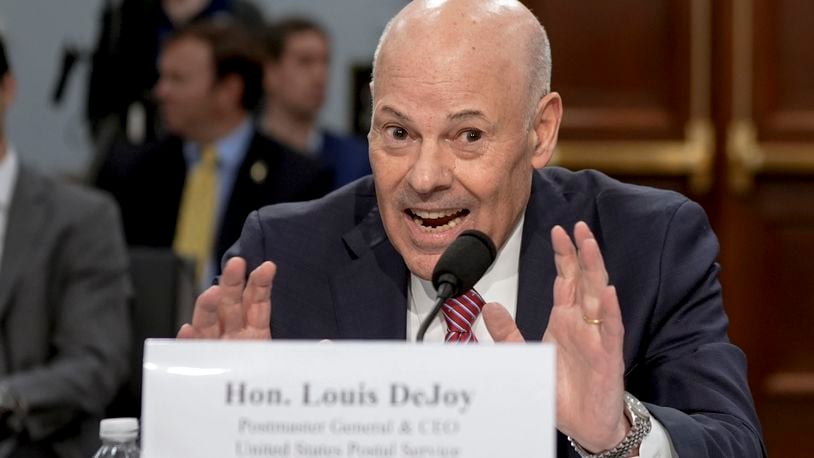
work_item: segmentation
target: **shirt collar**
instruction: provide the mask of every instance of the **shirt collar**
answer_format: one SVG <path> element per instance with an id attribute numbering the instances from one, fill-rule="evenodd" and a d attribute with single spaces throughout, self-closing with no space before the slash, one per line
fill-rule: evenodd
<path id="1" fill-rule="evenodd" d="M 225 136 L 215 141 L 215 147 L 217 151 L 218 159 L 218 166 L 227 169 L 233 169 L 238 167 L 242 163 L 249 143 L 252 137 L 253 129 L 251 120 L 247 118 L 237 127 Z M 188 141 L 184 142 L 184 156 L 188 165 L 196 164 L 199 159 L 202 145 Z"/>
<path id="2" fill-rule="evenodd" d="M 8 208 L 10 204 L 18 169 L 18 162 L 14 148 L 8 143 L 5 157 L 0 162 L 0 209 Z"/>

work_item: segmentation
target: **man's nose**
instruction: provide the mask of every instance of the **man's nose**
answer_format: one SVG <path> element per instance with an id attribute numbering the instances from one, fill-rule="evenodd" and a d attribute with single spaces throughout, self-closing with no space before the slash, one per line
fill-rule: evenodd
<path id="1" fill-rule="evenodd" d="M 437 141 L 424 139 L 421 143 L 414 162 L 408 175 L 408 183 L 418 194 L 427 195 L 442 190 L 447 189 L 452 185 L 454 177 L 454 156 L 450 151 Z"/>

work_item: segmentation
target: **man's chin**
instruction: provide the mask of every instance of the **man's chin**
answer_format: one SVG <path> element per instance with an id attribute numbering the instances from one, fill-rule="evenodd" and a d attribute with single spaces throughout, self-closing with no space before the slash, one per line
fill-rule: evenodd
<path id="1" fill-rule="evenodd" d="M 411 273 L 424 280 L 431 281 L 432 277 L 432 273 L 440 257 L 440 253 L 436 254 L 417 254 L 404 256 L 405 262 Z"/>

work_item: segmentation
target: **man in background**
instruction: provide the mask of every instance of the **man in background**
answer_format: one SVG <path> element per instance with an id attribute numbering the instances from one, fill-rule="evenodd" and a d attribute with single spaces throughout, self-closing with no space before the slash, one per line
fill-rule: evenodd
<path id="1" fill-rule="evenodd" d="M 366 143 L 356 137 L 339 135 L 321 128 L 317 124 L 319 113 L 325 101 L 329 71 L 330 45 L 327 33 L 317 23 L 301 18 L 289 18 L 270 26 L 266 38 L 266 54 L 264 84 L 266 96 L 262 124 L 264 131 L 277 140 L 305 155 L 318 159 L 334 173 L 334 188 L 339 187 L 371 172 Z"/>
<path id="2" fill-rule="evenodd" d="M 0 37 L 0 349 L 0 457 L 89 457 L 98 443 L 98 420 L 127 374 L 129 345 L 129 321 L 126 306 L 130 291 L 125 246 L 115 203 L 100 193 L 50 179 L 23 165 L 5 133 L 3 120 L 14 96 L 15 83 Z"/>
<path id="3" fill-rule="evenodd" d="M 265 23 L 261 10 L 250 0 L 106 0 L 102 13 L 99 40 L 92 55 L 90 77 L 88 85 L 87 116 L 91 134 L 100 154 L 107 153 L 112 142 L 125 140 L 133 144 L 141 144 L 154 141 L 161 135 L 161 126 L 157 116 L 157 109 L 151 91 L 158 79 L 157 63 L 161 43 L 175 30 L 193 21 L 232 18 L 259 35 Z"/>
<path id="4" fill-rule="evenodd" d="M 331 175 L 315 161 L 294 152 L 256 131 L 251 115 L 262 95 L 262 68 L 259 51 L 251 36 L 233 22 L 201 22 L 188 25 L 169 37 L 162 49 L 159 65 L 161 75 L 155 90 L 166 129 L 173 135 L 142 149 L 114 151 L 101 170 L 97 182 L 100 187 L 111 191 L 121 206 L 127 240 L 130 245 L 174 248 L 178 253 L 195 259 L 197 276 L 201 284 L 208 284 L 219 271 L 219 261 L 226 249 L 238 238 L 245 218 L 253 210 L 272 203 L 306 200 L 322 196 L 330 189 Z"/>

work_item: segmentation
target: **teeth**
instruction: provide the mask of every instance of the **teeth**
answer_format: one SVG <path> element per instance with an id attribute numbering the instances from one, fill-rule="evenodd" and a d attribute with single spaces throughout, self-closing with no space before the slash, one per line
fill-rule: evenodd
<path id="1" fill-rule="evenodd" d="M 462 211 L 460 208 L 459 210 L 433 211 L 411 210 L 413 214 L 421 218 L 426 219 L 436 219 L 453 215 Z"/>
<path id="2" fill-rule="evenodd" d="M 424 232 L 431 233 L 441 232 L 449 230 L 455 227 L 462 222 L 463 218 L 459 216 L 456 218 L 441 226 L 434 227 L 428 226 L 423 226 L 421 218 L 413 218 L 414 223 Z"/>

